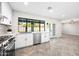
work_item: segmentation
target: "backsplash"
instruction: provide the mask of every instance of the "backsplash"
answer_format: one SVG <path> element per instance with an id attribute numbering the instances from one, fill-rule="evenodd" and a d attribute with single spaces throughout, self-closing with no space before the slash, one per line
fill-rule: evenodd
<path id="1" fill-rule="evenodd" d="M 0 35 L 8 34 L 7 33 L 7 29 L 11 27 L 10 26 L 2 25 L 0 25 Z"/>

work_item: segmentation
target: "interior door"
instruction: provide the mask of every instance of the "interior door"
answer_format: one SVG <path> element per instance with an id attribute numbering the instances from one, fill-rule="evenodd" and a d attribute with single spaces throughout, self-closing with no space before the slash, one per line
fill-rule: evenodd
<path id="1" fill-rule="evenodd" d="M 56 30 L 56 25 L 54 23 L 52 29 L 53 27 L 53 36 L 55 36 Z"/>
<path id="2" fill-rule="evenodd" d="M 51 38 L 51 24 L 49 22 L 49 35 Z"/>

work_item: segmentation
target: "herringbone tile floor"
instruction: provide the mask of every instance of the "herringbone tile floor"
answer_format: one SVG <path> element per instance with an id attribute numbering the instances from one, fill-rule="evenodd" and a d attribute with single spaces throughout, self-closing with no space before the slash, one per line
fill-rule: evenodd
<path id="1" fill-rule="evenodd" d="M 60 38 L 55 38 L 50 40 L 49 42 L 37 45 L 28 47 L 21 49 L 15 51 L 15 55 L 18 56 L 79 56 L 79 36 L 69 35 L 64 35 Z"/>

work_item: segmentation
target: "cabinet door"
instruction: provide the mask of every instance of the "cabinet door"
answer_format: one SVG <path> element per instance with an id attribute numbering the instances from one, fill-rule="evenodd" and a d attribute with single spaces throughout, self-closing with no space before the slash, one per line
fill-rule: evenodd
<path id="1" fill-rule="evenodd" d="M 11 24 L 12 18 L 12 10 L 8 3 L 6 2 L 2 2 L 1 5 L 1 14 L 6 17 L 4 20 L 5 21 L 1 23 L 7 24 L 9 24 L 7 25 Z"/>
<path id="2" fill-rule="evenodd" d="M 41 33 L 41 43 L 46 42 L 48 42 L 50 40 L 49 37 L 49 32 L 45 32 Z"/>
<path id="3" fill-rule="evenodd" d="M 1 13 L 1 1 L 0 3 L 0 15 Z"/>
<path id="4" fill-rule="evenodd" d="M 49 41 L 50 40 L 49 33 L 50 32 L 46 32 L 45 35 L 46 41 Z"/>
<path id="5" fill-rule="evenodd" d="M 25 36 L 23 35 L 18 35 L 17 37 L 16 35 L 15 41 L 16 39 L 15 46 L 16 49 L 19 48 L 25 47 Z"/>
<path id="6" fill-rule="evenodd" d="M 27 34 L 25 40 L 26 41 L 25 45 L 28 46 L 33 45 L 33 34 L 31 33 L 29 34 Z"/>

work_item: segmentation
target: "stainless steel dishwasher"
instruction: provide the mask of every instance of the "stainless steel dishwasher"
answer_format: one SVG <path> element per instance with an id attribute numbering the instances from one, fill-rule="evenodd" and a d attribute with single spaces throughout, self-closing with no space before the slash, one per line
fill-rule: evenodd
<path id="1" fill-rule="evenodd" d="M 33 43 L 34 45 L 37 44 L 41 43 L 41 33 L 33 33 Z"/>

